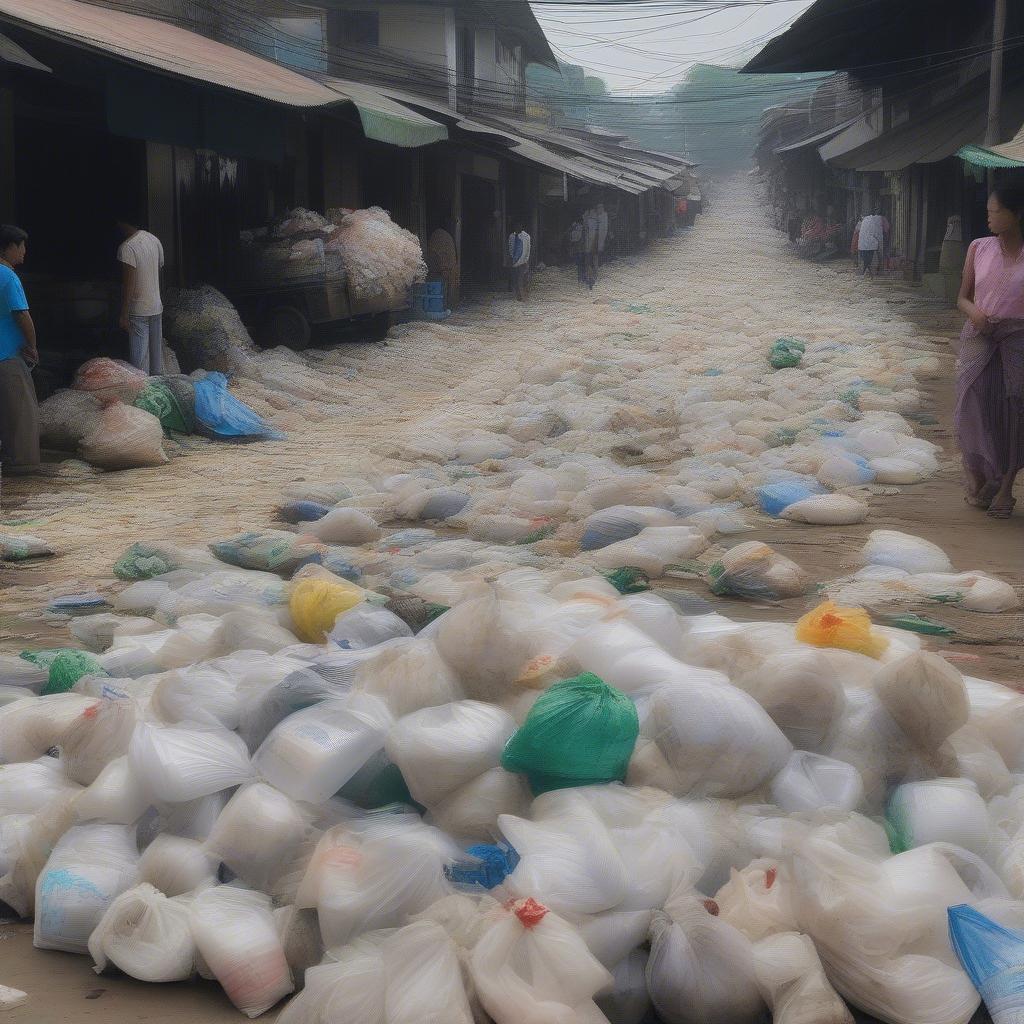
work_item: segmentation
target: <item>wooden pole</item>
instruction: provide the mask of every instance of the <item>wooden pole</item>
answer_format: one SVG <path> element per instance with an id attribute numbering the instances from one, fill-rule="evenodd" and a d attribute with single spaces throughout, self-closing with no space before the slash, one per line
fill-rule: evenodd
<path id="1" fill-rule="evenodd" d="M 987 148 L 1002 142 L 1000 119 L 1003 78 L 1003 65 L 1005 30 L 1007 15 L 1007 0 L 994 0 L 993 17 L 993 38 L 990 69 L 990 85 L 987 127 L 984 143 Z"/>

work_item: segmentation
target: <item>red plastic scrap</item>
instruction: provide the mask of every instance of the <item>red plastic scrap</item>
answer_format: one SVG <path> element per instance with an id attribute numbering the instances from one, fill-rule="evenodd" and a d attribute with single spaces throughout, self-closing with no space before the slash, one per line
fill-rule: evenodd
<path id="1" fill-rule="evenodd" d="M 771 889 L 776 880 L 778 869 L 773 866 L 766 871 L 766 889 Z"/>
<path id="2" fill-rule="evenodd" d="M 539 924 L 548 912 L 547 908 L 532 898 L 526 898 L 516 904 L 513 908 L 513 912 L 526 929 L 532 928 Z"/>
<path id="3" fill-rule="evenodd" d="M 719 916 L 720 908 L 716 901 L 712 899 L 706 899 L 702 901 L 705 908 L 711 916 Z"/>

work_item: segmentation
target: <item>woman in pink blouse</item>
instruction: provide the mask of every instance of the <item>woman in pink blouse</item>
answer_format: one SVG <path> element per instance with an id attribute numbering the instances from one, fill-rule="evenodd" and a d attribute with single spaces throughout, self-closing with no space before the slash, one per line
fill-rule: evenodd
<path id="1" fill-rule="evenodd" d="M 958 305 L 969 319 L 962 332 L 958 354 L 954 427 L 968 478 L 968 503 L 988 510 L 988 515 L 1005 520 L 1014 512 L 1013 484 L 1024 465 L 1024 245 L 1021 219 L 1024 214 L 1024 188 L 1003 186 L 994 191 L 988 201 L 988 225 L 994 236 L 975 240 L 968 249 Z"/>

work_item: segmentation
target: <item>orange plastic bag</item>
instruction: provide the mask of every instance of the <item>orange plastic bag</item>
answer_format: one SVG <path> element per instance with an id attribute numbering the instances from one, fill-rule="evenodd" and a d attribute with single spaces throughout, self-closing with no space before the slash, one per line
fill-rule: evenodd
<path id="1" fill-rule="evenodd" d="M 827 601 L 798 620 L 795 631 L 797 640 L 814 646 L 838 648 L 848 650 L 875 658 L 880 657 L 888 647 L 889 641 L 873 631 L 870 617 L 863 608 L 837 607 L 832 601 Z"/>

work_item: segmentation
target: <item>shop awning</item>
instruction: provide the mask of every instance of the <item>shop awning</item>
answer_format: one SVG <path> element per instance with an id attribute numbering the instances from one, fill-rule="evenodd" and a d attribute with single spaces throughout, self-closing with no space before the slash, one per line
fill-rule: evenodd
<path id="1" fill-rule="evenodd" d="M 772 151 L 776 154 L 781 154 L 824 143 L 833 139 L 860 119 L 862 115 L 858 115 L 843 122 L 795 142 L 782 146 L 777 147 Z"/>
<path id="2" fill-rule="evenodd" d="M 0 34 L 0 63 L 16 64 L 29 69 L 46 72 L 52 72 L 51 68 L 39 61 L 18 44 L 4 36 Z"/>
<path id="3" fill-rule="evenodd" d="M 955 155 L 965 146 L 977 145 L 984 137 L 987 121 L 986 90 L 975 88 L 930 111 L 923 116 L 892 129 L 869 141 L 838 153 L 834 152 L 843 139 L 843 134 L 820 149 L 822 157 L 837 167 L 865 172 L 898 171 L 916 164 L 934 163 Z M 1024 114 L 1024 87 L 1018 84 L 1004 92 L 1003 105 L 1006 116 L 1019 120 Z"/>
<path id="4" fill-rule="evenodd" d="M 322 82 L 356 107 L 364 133 L 368 138 L 393 145 L 408 148 L 423 146 L 448 139 L 448 131 L 446 126 L 412 110 L 393 100 L 377 89 L 363 84 L 329 77 Z"/>
<path id="5" fill-rule="evenodd" d="M 1015 168 L 1024 167 L 1024 124 L 1010 142 L 988 147 L 973 145 L 965 146 L 959 151 L 958 156 L 967 162 L 978 166 L 989 168 Z"/>
<path id="6" fill-rule="evenodd" d="M 338 94 L 327 86 L 260 57 L 160 20 L 96 6 L 76 0 L 0 0 L 0 19 L 88 49 L 111 55 L 132 64 L 149 67 L 169 75 L 209 84 L 293 107 L 308 108 L 325 106 L 339 101 Z"/>

